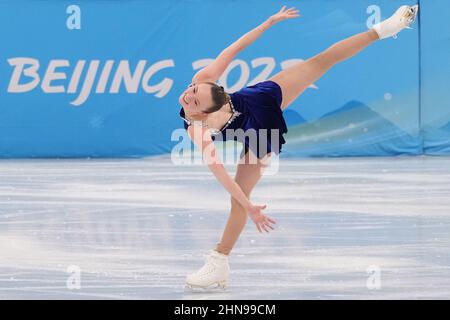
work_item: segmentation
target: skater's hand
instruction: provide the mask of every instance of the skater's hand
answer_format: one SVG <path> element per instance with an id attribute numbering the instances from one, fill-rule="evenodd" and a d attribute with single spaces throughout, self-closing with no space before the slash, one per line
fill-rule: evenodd
<path id="1" fill-rule="evenodd" d="M 269 231 L 268 228 L 275 229 L 270 225 L 276 223 L 275 221 L 262 213 L 260 212 L 268 206 L 264 205 L 251 205 L 248 210 L 248 214 L 255 224 L 258 229 L 259 232 L 262 233 L 261 229 L 265 230 L 268 234 Z"/>
<path id="2" fill-rule="evenodd" d="M 269 21 L 273 24 L 277 23 L 284 20 L 289 19 L 295 18 L 301 16 L 298 14 L 299 10 L 295 9 L 295 7 L 285 10 L 286 6 L 283 6 L 279 12 L 273 15 L 269 18 Z"/>

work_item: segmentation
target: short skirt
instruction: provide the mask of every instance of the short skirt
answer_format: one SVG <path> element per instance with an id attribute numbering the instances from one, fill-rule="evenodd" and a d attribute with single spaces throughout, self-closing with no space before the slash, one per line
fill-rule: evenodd
<path id="1" fill-rule="evenodd" d="M 283 136 L 288 131 L 281 107 L 282 99 L 282 89 L 275 81 L 267 80 L 254 85 L 245 87 L 238 91 L 231 94 L 235 108 L 242 111 L 246 114 L 246 118 L 242 125 L 244 130 L 253 129 L 257 132 L 257 137 L 256 142 L 247 138 L 243 141 L 244 147 L 240 157 L 242 157 L 250 148 L 258 158 L 262 158 L 271 152 L 278 154 L 282 151 L 282 145 L 286 142 Z"/>

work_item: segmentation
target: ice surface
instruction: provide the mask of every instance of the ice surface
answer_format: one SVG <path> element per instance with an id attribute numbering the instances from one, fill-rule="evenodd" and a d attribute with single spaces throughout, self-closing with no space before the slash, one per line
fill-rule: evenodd
<path id="1" fill-rule="evenodd" d="M 231 273 L 229 286 L 225 292 L 192 293 L 184 288 L 185 275 L 203 265 L 203 257 L 220 239 L 229 211 L 230 197 L 205 166 L 174 165 L 168 156 L 135 160 L 0 160 L 0 299 L 105 299 L 379 299 L 406 299 L 450 298 L 450 157 L 336 158 L 281 159 L 278 175 L 263 176 L 252 195 L 254 203 L 269 205 L 265 212 L 277 221 L 276 229 L 269 234 L 259 234 L 250 219 L 230 258 Z M 80 268 L 80 289 L 74 289 L 66 283 L 75 275 L 69 269 Z M 230 173 L 234 175 L 235 167 L 227 164 Z"/>

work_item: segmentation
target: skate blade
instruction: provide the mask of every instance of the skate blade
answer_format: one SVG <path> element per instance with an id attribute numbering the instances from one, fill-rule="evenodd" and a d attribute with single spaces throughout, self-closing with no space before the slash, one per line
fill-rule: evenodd
<path id="1" fill-rule="evenodd" d="M 227 286 L 227 284 L 225 280 L 224 282 L 220 282 L 214 283 L 208 286 L 200 286 L 187 283 L 185 284 L 185 288 L 190 290 L 194 292 L 203 292 L 212 291 L 225 290 Z"/>

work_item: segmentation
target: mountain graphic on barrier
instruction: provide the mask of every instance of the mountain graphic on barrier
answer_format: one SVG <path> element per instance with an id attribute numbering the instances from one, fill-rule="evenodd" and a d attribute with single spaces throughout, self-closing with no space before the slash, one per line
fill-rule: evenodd
<path id="1" fill-rule="evenodd" d="M 450 122 L 440 128 L 442 130 L 450 132 Z"/>
<path id="2" fill-rule="evenodd" d="M 307 122 L 299 113 L 293 110 L 287 109 L 286 108 L 283 112 L 283 116 L 286 122 L 287 126 L 292 126 L 300 124 Z"/>
<path id="3" fill-rule="evenodd" d="M 420 152 L 421 138 L 412 136 L 361 102 L 353 100 L 312 122 L 307 122 L 288 127 L 286 138 L 287 143 L 284 147 L 287 153 L 297 156 L 339 156 L 344 154 L 352 156 L 369 155 L 387 155 L 407 153 L 416 154 Z"/>
<path id="4" fill-rule="evenodd" d="M 424 149 L 426 154 L 435 155 L 447 155 L 450 151 L 450 122 L 440 127 L 435 126 L 431 124 L 425 127 L 423 131 L 424 143 Z"/>

